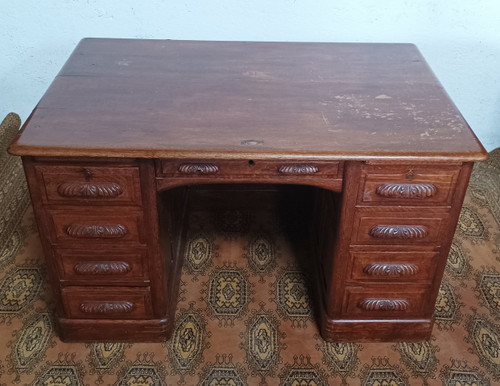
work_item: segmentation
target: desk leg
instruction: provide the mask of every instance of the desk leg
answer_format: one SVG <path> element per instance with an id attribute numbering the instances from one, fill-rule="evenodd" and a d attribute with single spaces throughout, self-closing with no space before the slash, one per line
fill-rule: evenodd
<path id="1" fill-rule="evenodd" d="M 320 250 L 321 261 L 318 270 L 319 319 L 323 338 L 330 342 L 379 341 L 415 341 L 429 338 L 432 331 L 434 306 L 471 171 L 471 164 L 395 164 L 348 162 L 345 167 L 344 184 L 339 216 L 335 216 L 328 201 L 324 209 L 326 218 L 341 218 L 338 227 L 328 223 L 321 225 L 324 231 Z M 399 196 L 376 194 L 377 186 L 400 185 Z M 427 188 L 432 187 L 432 194 L 420 195 L 418 187 Z M 367 268 L 375 265 L 380 267 L 376 275 Z M 384 233 L 371 231 L 388 228 L 388 232 Z M 410 184 L 414 195 L 408 194 Z"/>

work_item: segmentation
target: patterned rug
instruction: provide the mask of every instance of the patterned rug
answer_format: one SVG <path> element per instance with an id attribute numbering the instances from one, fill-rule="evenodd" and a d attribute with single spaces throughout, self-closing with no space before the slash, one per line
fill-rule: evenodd
<path id="1" fill-rule="evenodd" d="M 192 212 L 173 338 L 168 342 L 152 344 L 97 343 L 93 344 L 62 343 L 54 333 L 51 298 L 46 282 L 42 254 L 19 160 L 6 155 L 5 149 L 19 125 L 19 118 L 11 113 L 0 126 L 0 177 L 0 385 L 43 385 L 244 385 L 492 385 L 500 383 L 500 149 L 493 151 L 488 161 L 476 165 L 462 212 L 436 307 L 436 323 L 431 340 L 418 343 L 329 344 L 320 338 L 312 313 L 308 277 L 301 268 L 305 252 L 296 247 L 296 240 L 282 219 L 269 210 L 251 211 L 236 209 Z"/>

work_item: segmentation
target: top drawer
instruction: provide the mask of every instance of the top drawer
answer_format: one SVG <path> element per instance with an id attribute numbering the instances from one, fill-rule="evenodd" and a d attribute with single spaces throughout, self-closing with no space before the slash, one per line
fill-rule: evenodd
<path id="1" fill-rule="evenodd" d="M 80 202 L 100 204 L 108 204 L 113 203 L 135 205 L 141 205 L 141 196 L 139 170 L 136 166 L 121 167 L 117 166 L 109 167 L 90 165 L 69 166 L 49 165 L 35 165 L 35 171 L 40 183 L 42 199 L 44 203 L 76 203 Z"/>
<path id="2" fill-rule="evenodd" d="M 362 165 L 360 190 L 358 194 L 358 204 L 373 205 L 404 205 L 411 206 L 440 205 L 447 206 L 451 205 L 454 190 L 461 169 L 459 165 L 428 166 L 424 165 Z"/>

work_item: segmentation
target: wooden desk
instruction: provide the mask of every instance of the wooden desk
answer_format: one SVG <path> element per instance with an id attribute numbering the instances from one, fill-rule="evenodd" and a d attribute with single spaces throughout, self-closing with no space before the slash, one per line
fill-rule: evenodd
<path id="1" fill-rule="evenodd" d="M 314 244 L 318 251 L 317 278 L 318 321 L 324 338 L 331 341 L 415 340 L 429 337 L 433 323 L 433 309 L 473 162 L 486 158 L 484 150 L 431 71 L 414 45 L 404 44 L 265 43 L 84 39 L 68 60 L 22 129 L 9 151 L 22 156 L 56 301 L 61 339 L 81 341 L 101 340 L 154 341 L 168 338 L 172 330 L 183 249 L 183 207 L 189 185 L 215 183 L 264 183 L 309 185 L 317 187 L 314 220 Z"/>

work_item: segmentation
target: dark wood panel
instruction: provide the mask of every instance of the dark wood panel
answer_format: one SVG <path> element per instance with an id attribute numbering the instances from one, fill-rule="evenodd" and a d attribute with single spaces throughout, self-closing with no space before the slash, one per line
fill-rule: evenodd
<path id="1" fill-rule="evenodd" d="M 169 263 L 170 256 L 162 254 L 162 249 L 160 245 L 160 227 L 159 210 L 158 208 L 160 204 L 156 189 L 155 172 L 154 164 L 153 160 L 147 160 L 143 159 L 139 161 L 141 180 L 141 186 L 143 202 L 142 210 L 143 212 L 143 222 L 144 242 L 146 243 L 148 252 L 148 264 L 149 278 L 151 285 L 151 295 L 155 319 L 173 319 L 177 297 L 177 291 L 172 292 L 169 288 L 171 281 L 168 274 L 170 270 Z"/>

